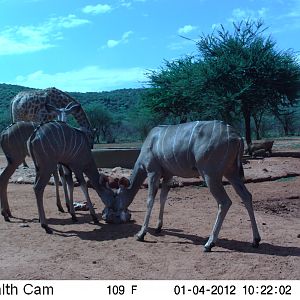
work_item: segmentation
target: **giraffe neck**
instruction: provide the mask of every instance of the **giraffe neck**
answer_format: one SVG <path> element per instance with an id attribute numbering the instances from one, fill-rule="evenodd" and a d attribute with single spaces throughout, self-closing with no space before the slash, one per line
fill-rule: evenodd
<path id="1" fill-rule="evenodd" d="M 11 106 L 11 112 L 13 121 L 24 121 L 45 122 L 53 120 L 56 118 L 56 113 L 47 111 L 45 107 L 46 103 L 50 104 L 58 108 L 64 108 L 70 103 L 80 103 L 66 93 L 53 87 L 42 90 L 33 90 L 20 92 L 12 101 Z M 72 114 L 80 127 L 88 131 L 92 131 L 91 125 L 86 114 L 82 108 L 81 108 Z"/>
<path id="2" fill-rule="evenodd" d="M 81 104 L 73 98 L 71 96 L 64 92 L 55 88 L 49 88 L 48 90 L 47 88 L 48 96 L 48 101 L 55 106 L 59 108 L 61 108 L 65 107 L 71 102 Z M 77 112 L 73 114 L 73 115 L 80 127 L 82 127 L 88 130 L 92 130 L 92 127 L 90 123 L 86 114 L 82 108 L 80 108 Z"/>
<path id="3" fill-rule="evenodd" d="M 82 108 L 80 108 L 80 109 L 77 113 L 73 114 L 74 117 L 80 126 L 90 131 L 92 130 L 92 127 L 90 122 L 86 114 Z"/>

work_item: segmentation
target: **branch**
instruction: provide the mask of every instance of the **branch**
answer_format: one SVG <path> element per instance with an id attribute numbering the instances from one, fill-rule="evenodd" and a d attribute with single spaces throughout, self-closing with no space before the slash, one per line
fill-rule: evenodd
<path id="1" fill-rule="evenodd" d="M 196 43 L 198 42 L 190 38 L 180 35 L 178 36 L 180 37 L 187 40 L 191 41 L 195 43 Z"/>

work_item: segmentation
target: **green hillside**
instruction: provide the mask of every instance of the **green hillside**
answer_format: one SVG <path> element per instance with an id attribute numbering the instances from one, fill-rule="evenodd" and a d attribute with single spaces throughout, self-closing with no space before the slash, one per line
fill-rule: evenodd
<path id="1" fill-rule="evenodd" d="M 143 89 L 123 89 L 109 92 L 86 92 L 88 93 L 70 92 L 69 94 L 81 103 L 83 107 L 93 104 L 101 104 L 106 108 L 112 113 L 124 113 L 138 102 L 143 91 Z M 21 91 L 31 89 L 26 87 L 16 85 L 4 84 L 0 84 L 0 109 L 2 113 L 9 113 L 9 106 L 11 99 Z"/>
<path id="2" fill-rule="evenodd" d="M 135 120 L 130 120 L 131 116 L 135 116 L 134 111 L 142 96 L 144 89 L 123 89 L 107 92 L 89 92 L 85 93 L 73 92 L 67 93 L 75 99 L 79 101 L 88 114 L 93 126 L 98 129 L 96 139 L 97 142 L 103 142 L 130 141 L 134 141 L 139 139 L 139 129 L 137 128 Z M 10 103 L 13 97 L 21 91 L 31 89 L 26 87 L 16 85 L 4 84 L 0 84 L 0 132 L 11 123 L 10 108 Z M 76 122 L 70 116 L 69 121 L 72 125 L 76 126 Z"/>
<path id="3" fill-rule="evenodd" d="M 80 102 L 84 107 L 88 105 L 95 104 L 102 105 L 106 108 L 112 113 L 125 113 L 131 108 L 137 104 L 140 99 L 144 89 L 123 89 L 107 92 L 86 92 L 88 93 L 70 92 L 69 94 Z"/>
<path id="4" fill-rule="evenodd" d="M 72 97 L 81 103 L 88 114 L 93 127 L 98 129 L 95 142 L 100 143 L 129 142 L 141 140 L 146 136 L 148 132 L 157 122 L 155 115 L 148 111 L 139 109 L 138 105 L 144 94 L 147 89 L 122 89 L 108 92 L 88 92 L 84 93 L 74 92 L 68 92 Z M 296 135 L 300 135 L 300 101 L 296 106 L 290 110 L 293 113 L 286 115 L 280 122 L 272 113 L 267 113 L 263 116 L 261 126 L 261 137 L 272 137 L 281 136 L 287 134 L 283 127 L 287 127 L 288 134 Z M 16 85 L 0 84 L 0 131 L 11 123 L 10 112 L 10 101 L 17 93 L 30 88 Z M 70 117 L 70 123 L 76 127 L 76 122 Z M 243 125 L 241 122 L 237 128 L 243 132 Z"/>

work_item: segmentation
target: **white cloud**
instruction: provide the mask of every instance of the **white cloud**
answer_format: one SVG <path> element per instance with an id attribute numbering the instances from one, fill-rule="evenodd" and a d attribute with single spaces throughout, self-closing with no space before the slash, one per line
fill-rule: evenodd
<path id="1" fill-rule="evenodd" d="M 112 48 L 116 46 L 120 43 L 120 41 L 114 40 L 108 40 L 107 42 L 107 46 L 108 48 Z"/>
<path id="2" fill-rule="evenodd" d="M 280 3 L 283 5 L 282 11 L 284 12 L 280 15 L 275 17 L 274 19 L 275 29 L 273 27 L 272 33 L 274 34 L 278 33 L 291 32 L 297 30 L 299 30 L 300 26 L 299 20 L 300 14 L 300 2 L 299 0 L 290 1 L 289 6 L 287 6 L 286 3 Z M 287 8 L 285 7 L 289 8 L 287 10 L 283 8 Z M 297 34 L 296 31 L 295 34 Z"/>
<path id="3" fill-rule="evenodd" d="M 121 39 L 117 40 L 111 39 L 107 41 L 105 46 L 101 47 L 104 48 L 111 48 L 115 47 L 120 44 L 128 43 L 130 35 L 134 34 L 133 33 L 133 31 L 129 31 L 125 32 L 122 36 Z"/>
<path id="4" fill-rule="evenodd" d="M 292 1 L 292 5 L 290 5 L 288 12 L 285 13 L 280 15 L 278 18 L 280 21 L 280 19 L 284 19 L 288 22 L 293 22 L 295 20 L 297 22 L 300 15 L 300 1 L 296 0 L 294 1 Z"/>
<path id="5" fill-rule="evenodd" d="M 55 41 L 63 39 L 63 35 L 61 31 L 65 29 L 69 29 L 75 27 L 87 24 L 91 21 L 84 19 L 77 18 L 75 15 L 69 15 L 65 17 L 53 17 L 49 19 L 45 22 L 36 26 L 31 25 L 23 26 L 15 26 L 6 28 L 0 32 L 0 55 L 10 55 L 28 53 L 44 50 L 55 46 Z"/>
<path id="6" fill-rule="evenodd" d="M 198 28 L 195 26 L 190 25 L 186 25 L 178 29 L 178 33 L 181 34 L 186 34 L 191 32 L 192 31 L 196 30 Z"/>
<path id="7" fill-rule="evenodd" d="M 129 36 L 133 34 L 133 31 L 129 31 L 125 32 L 122 36 L 122 39 L 120 40 L 127 42 L 128 42 L 128 40 Z"/>
<path id="8" fill-rule="evenodd" d="M 240 21 L 246 19 L 250 19 L 254 20 L 256 19 L 265 18 L 267 14 L 268 10 L 269 9 L 262 7 L 264 8 L 262 8 L 258 10 L 245 9 L 237 8 L 232 11 L 232 16 L 227 20 L 230 22 L 235 22 Z"/>
<path id="9" fill-rule="evenodd" d="M 41 70 L 35 72 L 30 74 L 17 76 L 14 80 L 8 83 L 37 88 L 45 88 L 51 86 L 56 86 L 56 87 L 66 91 L 76 91 L 85 92 L 109 90 L 133 87 L 139 87 L 146 81 L 145 70 L 139 67 L 135 67 L 124 69 L 103 69 L 97 66 L 87 66 L 81 69 L 52 74 L 48 74 Z"/>
<path id="10" fill-rule="evenodd" d="M 71 28 L 76 27 L 90 23 L 90 21 L 86 19 L 81 19 L 72 14 L 71 14 L 66 17 L 55 17 L 50 19 L 49 22 L 53 27 L 62 28 Z"/>
<path id="11" fill-rule="evenodd" d="M 103 14 L 111 11 L 112 9 L 112 7 L 110 5 L 106 4 L 99 4 L 95 5 L 88 5 L 83 8 L 82 11 L 87 14 L 95 14 L 93 15 L 99 14 Z"/>
<path id="12" fill-rule="evenodd" d="M 122 5 L 120 6 L 127 7 L 128 8 L 132 6 L 132 2 L 129 2 L 125 0 L 121 0 L 120 4 Z"/>

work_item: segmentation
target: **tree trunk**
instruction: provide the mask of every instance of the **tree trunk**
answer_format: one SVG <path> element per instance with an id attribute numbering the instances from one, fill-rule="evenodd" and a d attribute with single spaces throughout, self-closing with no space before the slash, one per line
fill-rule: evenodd
<path id="1" fill-rule="evenodd" d="M 258 122 L 258 121 L 255 117 L 254 119 L 255 127 L 256 139 L 259 140 L 261 139 L 260 134 L 260 122 Z"/>
<path id="2" fill-rule="evenodd" d="M 247 108 L 243 113 L 245 125 L 245 137 L 247 145 L 251 144 L 251 117 L 250 112 Z"/>
<path id="3" fill-rule="evenodd" d="M 288 136 L 289 134 L 289 126 L 287 121 L 283 122 L 283 127 L 285 136 Z"/>

